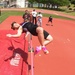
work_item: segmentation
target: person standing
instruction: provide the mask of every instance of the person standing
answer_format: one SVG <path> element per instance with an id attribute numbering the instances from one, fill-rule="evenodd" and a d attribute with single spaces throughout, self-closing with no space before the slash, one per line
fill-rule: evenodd
<path id="1" fill-rule="evenodd" d="M 25 9 L 25 12 L 22 17 L 23 18 L 23 22 L 26 22 L 27 20 L 31 22 L 32 22 L 32 16 L 27 9 L 26 11 Z"/>
<path id="2" fill-rule="evenodd" d="M 1 7 L 0 9 L 0 17 L 1 15 Z"/>
<path id="3" fill-rule="evenodd" d="M 35 9 L 33 9 L 32 14 L 32 22 L 35 24 L 37 24 L 37 18 L 36 20 L 37 14 L 37 13 Z"/>
<path id="4" fill-rule="evenodd" d="M 42 26 L 42 17 L 43 17 L 41 12 L 40 11 L 37 15 L 37 24 L 38 26 Z"/>
<path id="5" fill-rule="evenodd" d="M 53 20 L 52 16 L 49 16 L 48 23 L 51 22 L 51 26 L 53 26 Z"/>

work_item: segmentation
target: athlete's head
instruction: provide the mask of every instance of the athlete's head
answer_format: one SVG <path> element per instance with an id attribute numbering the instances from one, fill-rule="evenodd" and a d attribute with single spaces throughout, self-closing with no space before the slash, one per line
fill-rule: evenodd
<path id="1" fill-rule="evenodd" d="M 25 10 L 25 13 L 29 13 L 29 11 L 27 10 Z"/>
<path id="2" fill-rule="evenodd" d="M 38 12 L 38 14 L 41 14 L 41 12 Z"/>
<path id="3" fill-rule="evenodd" d="M 35 11 L 35 9 L 32 10 Z"/>
<path id="4" fill-rule="evenodd" d="M 14 30 L 19 28 L 20 24 L 19 24 L 16 22 L 12 22 L 11 26 L 12 27 L 10 28 Z"/>

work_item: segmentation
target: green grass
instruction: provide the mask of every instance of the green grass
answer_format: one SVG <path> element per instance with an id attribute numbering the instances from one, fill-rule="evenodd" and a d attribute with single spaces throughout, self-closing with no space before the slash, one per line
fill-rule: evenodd
<path id="1" fill-rule="evenodd" d="M 43 14 L 45 18 L 46 17 L 53 16 L 51 17 L 56 18 L 68 20 L 73 20 L 74 22 L 75 19 L 70 18 L 62 16 L 59 16 L 51 14 L 44 14 L 46 13 Z"/>
<path id="2" fill-rule="evenodd" d="M 63 13 L 65 14 L 69 14 L 67 15 L 75 16 L 75 11 L 67 11 L 65 12 Z"/>
<path id="3" fill-rule="evenodd" d="M 75 11 L 74 10 L 75 8 L 73 4 L 72 3 L 68 9 L 67 6 L 63 6 L 58 8 L 65 11 L 61 11 L 65 14 L 69 14 L 67 15 L 75 16 Z M 70 7 L 72 10 L 69 10 Z"/>
<path id="4" fill-rule="evenodd" d="M 3 11 L 2 13 L 1 11 L 0 22 L 3 22 L 7 17 L 12 16 L 19 16 L 20 15 L 21 17 L 24 12 L 18 11 Z"/>
<path id="5" fill-rule="evenodd" d="M 25 11 L 3 11 L 2 13 L 1 11 L 0 22 L 0 23 L 4 21 L 7 17 L 12 16 L 22 16 L 24 12 Z M 48 14 L 44 13 L 43 16 L 45 17 L 49 17 L 50 15 L 54 18 L 58 18 L 68 20 L 75 20 L 75 19 L 70 18 L 61 16 L 50 14 Z"/>
<path id="6" fill-rule="evenodd" d="M 74 5 L 71 5 L 70 9 L 71 8 L 73 9 L 71 10 L 70 11 L 68 7 L 67 9 L 67 6 L 63 6 L 58 8 L 59 9 L 49 8 L 51 9 L 43 8 L 34 8 L 37 9 L 41 9 L 48 10 L 52 10 L 56 11 L 61 12 L 68 15 L 75 16 L 75 12 L 74 9 L 75 9 Z"/>

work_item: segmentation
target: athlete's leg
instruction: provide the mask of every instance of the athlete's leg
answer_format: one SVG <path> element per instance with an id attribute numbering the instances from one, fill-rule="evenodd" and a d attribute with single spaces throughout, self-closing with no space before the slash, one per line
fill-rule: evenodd
<path id="1" fill-rule="evenodd" d="M 53 37 L 50 35 L 48 35 L 44 42 L 44 44 L 45 46 L 51 42 L 53 41 Z"/>
<path id="2" fill-rule="evenodd" d="M 52 36 L 48 35 L 46 38 L 46 40 L 44 40 L 44 36 L 43 29 L 42 27 L 37 27 L 36 31 L 38 34 L 38 39 L 41 45 L 42 46 L 37 47 L 36 49 L 36 53 L 40 51 L 42 48 L 45 53 L 46 54 L 50 53 L 49 52 L 46 48 L 45 46 L 50 43 L 53 39 Z"/>
<path id="3" fill-rule="evenodd" d="M 36 31 L 38 34 L 38 39 L 42 47 L 43 45 L 44 47 L 44 39 L 43 28 L 42 27 L 38 27 L 37 26 Z"/>
<path id="4" fill-rule="evenodd" d="M 36 30 L 37 34 L 38 33 L 37 37 L 38 35 L 38 39 L 39 41 L 41 46 L 40 47 L 36 47 L 36 49 L 34 54 L 36 54 L 41 50 L 44 45 L 44 39 L 43 28 L 42 27 L 37 27 Z"/>
<path id="5" fill-rule="evenodd" d="M 37 21 L 35 16 L 35 24 L 37 24 Z"/>
<path id="6" fill-rule="evenodd" d="M 45 38 L 44 45 L 42 48 L 42 49 L 46 55 L 47 54 L 50 52 L 46 49 L 46 47 L 45 46 L 50 43 L 53 39 L 51 35 L 50 35 L 45 31 L 44 30 L 45 35 L 44 33 Z"/>

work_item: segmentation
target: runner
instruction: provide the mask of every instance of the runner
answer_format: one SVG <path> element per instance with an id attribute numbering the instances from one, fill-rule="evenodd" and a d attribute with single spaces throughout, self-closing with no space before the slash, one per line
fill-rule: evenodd
<path id="1" fill-rule="evenodd" d="M 53 19 L 51 15 L 48 20 L 48 23 L 51 22 L 51 26 L 53 26 Z"/>

